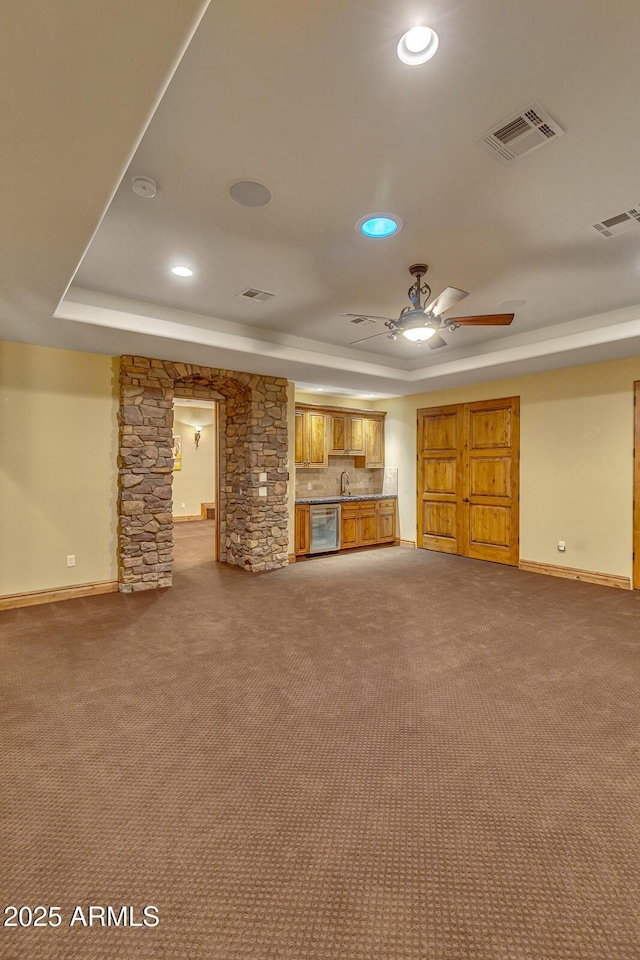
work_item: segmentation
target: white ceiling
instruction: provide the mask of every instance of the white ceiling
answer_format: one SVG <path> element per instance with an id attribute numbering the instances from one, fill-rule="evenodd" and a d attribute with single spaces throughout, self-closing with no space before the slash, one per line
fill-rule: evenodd
<path id="1" fill-rule="evenodd" d="M 393 395 L 455 383 L 640 353 L 640 231 L 603 241 L 589 225 L 640 203 L 640 128 L 636 121 L 640 66 L 637 50 L 640 8 L 636 0 L 538 0 L 524 5 L 502 0 L 389 4 L 380 0 L 307 0 L 303 3 L 238 1 L 209 6 L 145 134 L 47 335 L 62 345 L 113 353 L 137 352 L 283 376 L 312 385 Z M 354 348 L 348 344 L 360 334 L 339 314 L 362 311 L 394 317 L 407 302 L 408 264 L 422 260 L 430 264 L 428 279 L 435 294 L 450 284 L 471 294 L 450 316 L 501 311 L 504 301 L 526 300 L 509 329 L 458 329 L 439 352 L 382 337 Z M 474 138 L 532 100 L 539 100 L 567 130 L 557 141 L 504 168 L 474 142 Z M 423 21 L 437 29 L 441 44 L 435 59 L 420 67 L 403 66 L 394 48 L 404 29 Z M 405 229 L 386 241 L 367 240 L 353 229 L 362 215 L 383 210 L 401 216 Z M 243 177 L 258 179 L 274 192 L 271 204 L 255 210 L 236 205 L 227 194 L 230 184 Z M 137 174 L 152 176 L 160 186 L 155 200 L 138 199 L 130 190 L 130 178 Z M 236 295 L 249 285 L 277 294 L 269 303 L 244 302 Z M 190 280 L 176 279 L 167 268 L 180 260 L 196 271 Z"/>
<path id="2" fill-rule="evenodd" d="M 107 5 L 79 0 L 59 0 L 55 3 L 16 3 L 5 6 L 0 35 L 0 219 L 2 226 L 2 255 L 0 259 L 0 338 L 75 347 L 77 330 L 66 337 L 52 317 L 116 188 L 140 138 L 206 6 L 203 0 L 184 0 L 178 5 L 170 0 L 112 0 Z"/>

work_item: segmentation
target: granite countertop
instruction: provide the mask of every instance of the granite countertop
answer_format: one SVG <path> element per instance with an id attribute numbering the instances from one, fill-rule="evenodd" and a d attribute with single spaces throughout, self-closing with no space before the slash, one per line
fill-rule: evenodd
<path id="1" fill-rule="evenodd" d="M 313 497 L 296 499 L 295 504 L 316 504 L 346 502 L 368 500 L 397 499 L 397 495 L 387 494 L 373 494 L 365 495 L 354 494 L 356 495 L 339 496 L 341 495 L 325 497 Z"/>

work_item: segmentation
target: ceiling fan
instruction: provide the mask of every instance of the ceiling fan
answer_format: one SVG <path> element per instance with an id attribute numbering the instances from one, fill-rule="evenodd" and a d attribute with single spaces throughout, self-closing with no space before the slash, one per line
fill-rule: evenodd
<path id="1" fill-rule="evenodd" d="M 461 326 L 499 326 L 512 324 L 514 313 L 495 314 L 453 318 L 447 321 L 442 315 L 467 296 L 467 292 L 449 286 L 438 296 L 430 301 L 431 287 L 421 280 L 428 270 L 427 264 L 414 264 L 408 268 L 410 273 L 414 278 L 414 282 L 408 291 L 410 305 L 404 307 L 397 319 L 364 314 L 343 314 L 342 316 L 358 319 L 383 320 L 389 332 L 384 332 L 353 341 L 349 345 L 355 345 L 374 338 L 386 335 L 388 339 L 395 341 L 400 334 L 409 340 L 418 344 L 426 343 L 432 350 L 448 345 L 440 334 L 441 330 L 447 329 L 453 332 Z"/>

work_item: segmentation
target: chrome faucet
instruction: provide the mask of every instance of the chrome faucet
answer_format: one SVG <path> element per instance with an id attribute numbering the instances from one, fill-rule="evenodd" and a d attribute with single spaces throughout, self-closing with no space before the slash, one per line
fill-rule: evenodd
<path id="1" fill-rule="evenodd" d="M 340 479 L 340 495 L 343 496 L 347 495 L 350 496 L 350 490 L 345 491 L 345 487 L 349 487 L 350 483 L 349 475 L 347 471 L 342 471 Z"/>

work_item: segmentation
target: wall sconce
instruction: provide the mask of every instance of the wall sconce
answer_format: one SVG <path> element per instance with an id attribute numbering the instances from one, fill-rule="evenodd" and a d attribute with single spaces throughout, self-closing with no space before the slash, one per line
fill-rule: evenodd
<path id="1" fill-rule="evenodd" d="M 200 440 L 201 438 L 201 428 L 196 426 L 194 429 L 195 429 L 194 435 L 195 445 L 196 449 L 198 449 Z"/>

